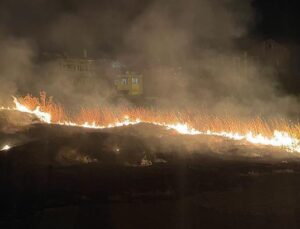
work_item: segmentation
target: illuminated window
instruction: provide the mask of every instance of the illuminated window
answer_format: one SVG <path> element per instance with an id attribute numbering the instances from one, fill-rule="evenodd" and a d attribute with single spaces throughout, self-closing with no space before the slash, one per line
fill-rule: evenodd
<path id="1" fill-rule="evenodd" d="M 138 78 L 132 78 L 132 84 L 138 84 L 139 83 Z"/>
<path id="2" fill-rule="evenodd" d="M 126 85 L 127 83 L 127 79 L 126 78 L 122 78 L 122 84 Z"/>

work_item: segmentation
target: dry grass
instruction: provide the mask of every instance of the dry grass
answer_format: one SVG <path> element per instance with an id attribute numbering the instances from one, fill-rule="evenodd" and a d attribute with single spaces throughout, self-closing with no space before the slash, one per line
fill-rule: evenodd
<path id="1" fill-rule="evenodd" d="M 39 107 L 41 111 L 46 112 L 51 114 L 52 120 L 54 122 L 58 122 L 66 119 L 67 117 L 62 105 L 53 102 L 53 96 L 47 97 L 46 92 L 42 91 L 40 93 L 40 97 L 35 97 L 29 94 L 23 97 L 18 98 L 18 100 L 21 104 L 25 106 L 31 110 L 33 110 L 37 107 Z"/>
<path id="2" fill-rule="evenodd" d="M 67 114 L 62 105 L 54 102 L 52 97 L 47 97 L 45 92 L 42 91 L 39 98 L 33 96 L 28 94 L 24 97 L 19 98 L 19 102 L 32 110 L 39 106 L 41 111 L 47 112 L 51 114 L 53 123 L 68 121 L 74 122 L 81 124 L 88 122 L 90 124 L 94 122 L 98 125 L 107 125 L 111 123 L 120 122 L 125 120 L 125 116 L 132 120 L 139 119 L 146 122 L 153 122 L 173 124 L 176 123 L 186 123 L 195 129 L 204 131 L 209 130 L 218 132 L 222 131 L 231 132 L 236 132 L 242 134 L 248 133 L 250 131 L 256 134 L 262 134 L 266 136 L 270 136 L 273 135 L 274 130 L 284 131 L 300 139 L 300 123 L 293 123 L 284 119 L 269 119 L 267 120 L 260 117 L 248 118 L 248 119 L 236 117 L 225 116 L 219 117 L 202 112 L 188 111 L 189 110 L 181 111 L 174 110 L 172 111 L 163 111 L 152 108 L 134 107 L 136 108 L 126 107 L 101 107 L 90 109 L 82 108 L 77 114 Z"/>

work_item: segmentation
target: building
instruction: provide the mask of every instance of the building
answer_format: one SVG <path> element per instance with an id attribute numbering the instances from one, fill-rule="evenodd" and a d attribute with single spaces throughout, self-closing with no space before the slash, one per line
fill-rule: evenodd
<path id="1" fill-rule="evenodd" d="M 114 84 L 118 93 L 120 94 L 132 96 L 138 96 L 143 94 L 143 79 L 142 75 L 132 72 L 126 71 L 124 74 L 118 75 L 114 82 Z"/>
<path id="2" fill-rule="evenodd" d="M 81 89 L 87 88 L 91 88 L 91 86 L 95 86 L 95 82 L 105 81 L 109 83 L 111 91 L 114 87 L 118 95 L 126 95 L 130 96 L 137 97 L 143 94 L 143 79 L 142 75 L 131 71 L 124 71 L 125 65 L 117 61 L 113 61 L 108 59 L 93 59 L 87 58 L 86 52 L 84 52 L 84 56 L 80 58 L 69 57 L 68 55 L 58 55 L 44 54 L 44 60 L 54 63 L 54 67 L 56 71 L 70 77 L 70 81 L 77 85 L 80 85 Z"/>
<path id="3" fill-rule="evenodd" d="M 95 70 L 95 60 L 81 58 L 62 58 L 58 60 L 60 70 L 63 71 L 70 72 L 79 73 L 83 75 L 88 75 L 92 74 Z"/>

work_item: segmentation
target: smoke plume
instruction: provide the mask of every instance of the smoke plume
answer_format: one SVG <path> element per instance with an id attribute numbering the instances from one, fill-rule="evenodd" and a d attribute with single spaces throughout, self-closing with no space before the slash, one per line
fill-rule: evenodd
<path id="1" fill-rule="evenodd" d="M 155 104 L 163 108 L 199 109 L 216 114 L 232 114 L 241 116 L 258 115 L 286 115 L 290 117 L 297 115 L 299 109 L 298 98 L 283 91 L 279 79 L 278 68 L 285 69 L 288 65 L 284 61 L 275 66 L 266 64 L 249 51 L 249 46 L 256 46 L 258 42 L 250 33 L 255 25 L 255 13 L 250 0 L 213 0 L 139 1 L 135 0 L 125 1 L 111 1 L 107 3 L 89 0 L 83 4 L 79 1 L 55 1 L 45 0 L 26 2 L 26 10 L 23 2 L 5 1 L 1 3 L 0 42 L 0 93 L 1 102 L 5 103 L 12 94 L 36 93 L 40 90 L 45 90 L 62 103 L 81 106 L 91 106 L 109 104 L 115 95 L 112 83 L 117 71 L 112 70 L 111 63 L 116 61 L 127 69 L 142 73 L 144 77 L 145 99 L 154 98 Z M 105 60 L 107 64 L 98 68 L 94 77 L 83 79 L 78 75 L 57 71 L 56 59 L 46 62 L 40 60 L 45 53 L 54 53 L 60 56 L 82 57 L 82 49 L 87 49 L 91 59 Z"/>

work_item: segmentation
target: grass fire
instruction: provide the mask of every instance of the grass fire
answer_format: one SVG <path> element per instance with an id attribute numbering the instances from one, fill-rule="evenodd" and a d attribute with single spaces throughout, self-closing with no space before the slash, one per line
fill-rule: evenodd
<path id="1" fill-rule="evenodd" d="M 283 228 L 300 229 L 300 24 L 299 1 L 271 0 L 87 0 L 0 0 L 0 229 L 23 228 L 49 229 L 56 228 L 172 229 L 215 228 Z"/>
<path id="2" fill-rule="evenodd" d="M 161 111 L 154 108 L 132 107 L 99 107 L 90 109 L 82 108 L 77 113 L 68 111 L 59 103 L 54 102 L 53 97 L 47 97 L 46 93 L 42 91 L 39 97 L 35 97 L 29 94 L 23 97 L 14 98 L 15 108 L 9 108 L 24 112 L 34 114 L 43 122 L 50 124 L 55 124 L 69 126 L 75 126 L 85 128 L 103 129 L 137 124 L 142 123 L 147 123 L 164 127 L 168 129 L 172 129 L 180 134 L 189 135 L 207 135 L 218 136 L 236 140 L 243 140 L 255 144 L 268 145 L 282 148 L 290 152 L 295 152 L 300 153 L 300 124 L 290 122 L 284 119 L 275 119 L 267 120 L 260 117 L 256 117 L 251 119 L 243 119 L 236 117 L 230 117 L 226 116 L 220 117 L 213 116 L 200 111 L 189 110 L 181 111 L 176 110 Z"/>

